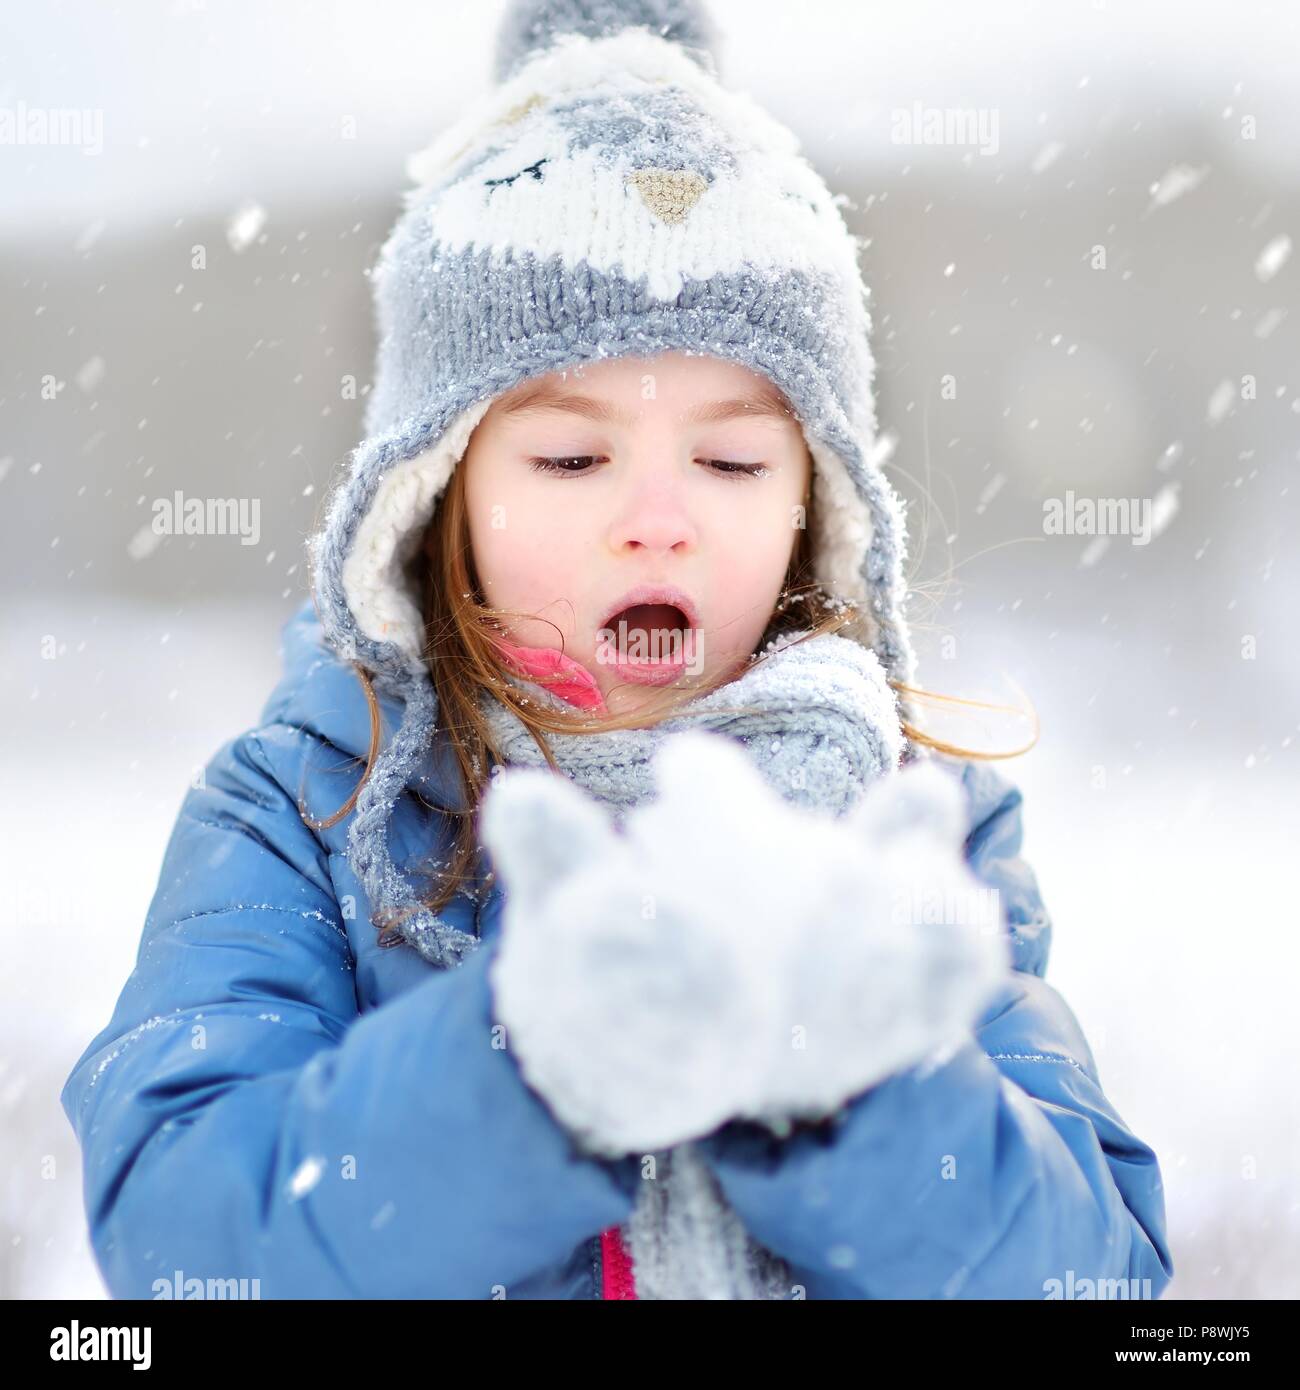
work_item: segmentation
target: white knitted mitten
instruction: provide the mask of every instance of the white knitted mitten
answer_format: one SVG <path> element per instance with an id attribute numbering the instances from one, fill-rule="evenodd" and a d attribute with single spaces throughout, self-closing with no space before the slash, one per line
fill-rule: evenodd
<path id="1" fill-rule="evenodd" d="M 999 903 L 972 876 L 961 853 L 967 815 L 955 779 L 928 764 L 913 765 L 873 783 L 855 808 L 841 819 L 792 806 L 769 787 L 740 746 L 716 734 L 688 730 L 668 737 L 653 761 L 657 799 L 631 811 L 620 834 L 602 806 L 550 770 L 506 769 L 483 800 L 480 829 L 506 890 L 500 947 L 490 973 L 497 1016 L 526 1079 L 588 1151 L 610 1156 L 658 1150 L 706 1134 L 731 1117 L 760 1120 L 782 1133 L 792 1118 L 821 1119 L 888 1075 L 960 1044 L 1011 962 Z"/>

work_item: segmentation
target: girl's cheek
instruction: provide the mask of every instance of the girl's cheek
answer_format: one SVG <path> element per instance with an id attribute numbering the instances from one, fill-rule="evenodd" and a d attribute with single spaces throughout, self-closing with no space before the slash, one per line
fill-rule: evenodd
<path id="1" fill-rule="evenodd" d="M 522 529 L 518 532 L 500 532 L 495 565 L 503 583 L 521 602 L 521 606 L 536 606 L 554 601 L 558 594 L 570 595 L 574 556 L 562 536 L 541 527 L 523 534 Z"/>

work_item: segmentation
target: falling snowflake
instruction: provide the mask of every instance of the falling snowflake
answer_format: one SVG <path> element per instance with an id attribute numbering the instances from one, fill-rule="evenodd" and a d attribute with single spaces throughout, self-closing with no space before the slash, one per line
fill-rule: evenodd
<path id="1" fill-rule="evenodd" d="M 1107 535 L 1100 535 L 1093 538 L 1081 554 L 1079 563 L 1081 567 L 1090 568 L 1096 563 L 1109 547 L 1111 538 Z"/>
<path id="2" fill-rule="evenodd" d="M 319 1182 L 325 1170 L 325 1159 L 319 1156 L 310 1156 L 302 1162 L 292 1175 L 287 1187 L 288 1194 L 291 1200 L 298 1200 L 312 1190 Z"/>
<path id="3" fill-rule="evenodd" d="M 1064 142 L 1052 141 L 1042 147 L 1035 156 L 1030 166 L 1031 172 L 1036 175 L 1044 172 L 1054 164 L 1065 150 Z"/>
<path id="4" fill-rule="evenodd" d="M 144 559 L 153 554 L 162 541 L 162 535 L 154 530 L 152 523 L 146 523 L 138 529 L 128 542 L 127 547 L 127 552 L 130 558 L 137 561 Z"/>
<path id="5" fill-rule="evenodd" d="M 1199 187 L 1209 172 L 1208 165 L 1197 168 L 1184 164 L 1175 164 L 1158 181 L 1150 185 L 1151 202 L 1148 206 L 1148 211 L 1158 207 L 1166 206 Z"/>
<path id="6" fill-rule="evenodd" d="M 1158 470 L 1164 472 L 1172 468 L 1182 456 L 1184 449 L 1181 441 L 1176 440 L 1169 444 L 1156 464 Z"/>
<path id="7" fill-rule="evenodd" d="M 1225 378 L 1214 390 L 1207 405 L 1207 422 L 1214 424 L 1218 424 L 1226 417 L 1236 397 L 1236 390 L 1232 382 Z"/>
<path id="8" fill-rule="evenodd" d="M 1180 483 L 1172 482 L 1160 490 L 1152 500 L 1149 537 L 1154 538 L 1164 531 L 1177 513 L 1180 505 L 1178 494 Z"/>
<path id="9" fill-rule="evenodd" d="M 80 389 L 84 392 L 89 393 L 95 390 L 102 380 L 105 372 L 105 363 L 103 357 L 97 355 L 85 362 L 78 370 L 75 378 Z"/>
<path id="10" fill-rule="evenodd" d="M 1288 260 L 1292 249 L 1292 243 L 1289 236 L 1283 234 L 1274 238 L 1266 245 L 1257 258 L 1254 268 L 1256 276 L 1262 283 L 1272 279 Z"/>
<path id="11" fill-rule="evenodd" d="M 229 220 L 226 231 L 228 243 L 234 252 L 241 253 L 256 240 L 264 228 L 267 216 L 265 208 L 255 203 L 249 203 L 240 208 Z"/>

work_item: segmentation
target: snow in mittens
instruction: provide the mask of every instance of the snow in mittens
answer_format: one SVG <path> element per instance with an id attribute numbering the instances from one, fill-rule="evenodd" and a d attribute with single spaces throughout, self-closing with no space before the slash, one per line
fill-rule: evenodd
<path id="1" fill-rule="evenodd" d="M 820 1118 L 896 1071 L 944 1055 L 961 1042 L 1010 965 L 1000 917 L 966 867 L 961 853 L 964 813 L 959 787 L 938 769 L 919 763 L 873 785 L 852 812 L 840 819 L 792 805 L 768 787 L 739 746 L 713 734 L 689 730 L 666 740 L 654 759 L 657 799 L 632 811 L 620 834 L 606 810 L 567 780 L 540 769 L 513 769 L 498 777 L 483 803 L 482 831 L 507 888 L 502 940 L 491 972 L 499 1016 L 526 1077 L 592 1152 L 648 1152 L 703 1135 L 733 1115 L 763 1121 L 779 1131 L 793 1118 Z"/>

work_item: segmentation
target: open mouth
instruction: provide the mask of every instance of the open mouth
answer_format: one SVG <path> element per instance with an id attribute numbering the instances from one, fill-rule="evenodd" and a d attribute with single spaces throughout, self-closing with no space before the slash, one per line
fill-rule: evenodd
<path id="1" fill-rule="evenodd" d="M 621 609 L 608 619 L 602 632 L 603 645 L 597 659 L 618 667 L 627 675 L 648 681 L 673 679 L 686 667 L 693 664 L 697 634 L 684 610 L 671 603 L 638 603 Z"/>
<path id="2" fill-rule="evenodd" d="M 634 604 L 614 615 L 609 624 L 617 633 L 638 634 L 646 641 L 655 640 L 666 645 L 674 633 L 681 635 L 690 630 L 690 624 L 682 610 L 675 605 L 665 604 Z"/>

